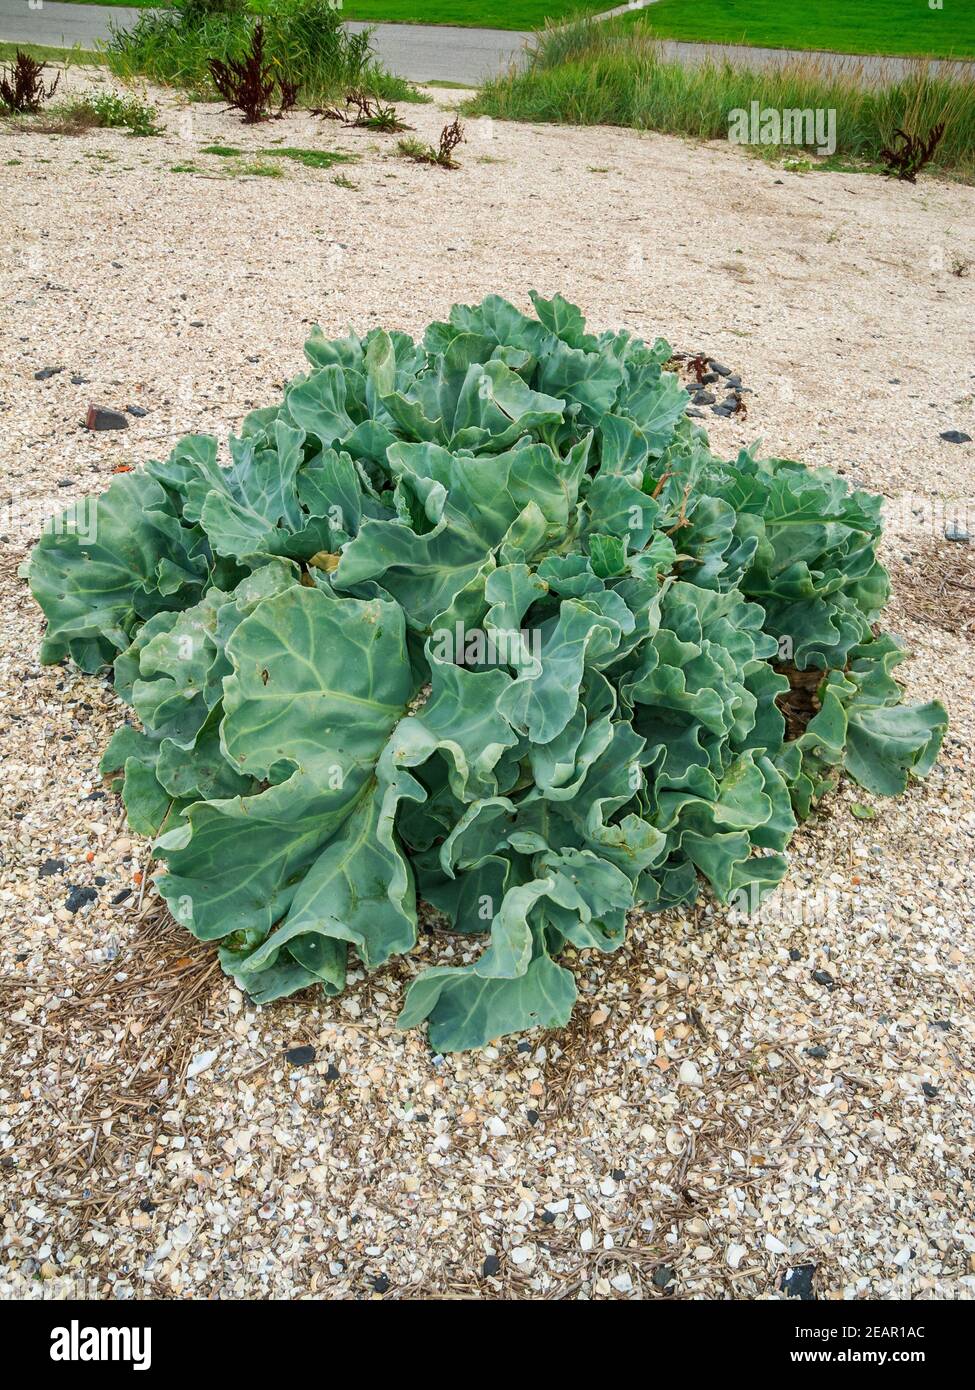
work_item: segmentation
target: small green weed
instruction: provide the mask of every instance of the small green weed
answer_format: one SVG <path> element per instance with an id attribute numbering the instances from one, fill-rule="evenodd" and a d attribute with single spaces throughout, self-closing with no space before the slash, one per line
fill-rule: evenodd
<path id="1" fill-rule="evenodd" d="M 284 158 L 293 160 L 311 168 L 326 169 L 338 163 L 354 162 L 356 156 L 342 152 L 307 149 L 296 147 L 263 148 L 258 153 L 263 157 Z"/>

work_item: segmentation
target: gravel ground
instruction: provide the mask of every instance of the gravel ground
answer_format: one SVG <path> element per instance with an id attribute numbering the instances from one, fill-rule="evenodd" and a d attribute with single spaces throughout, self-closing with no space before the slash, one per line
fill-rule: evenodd
<path id="1" fill-rule="evenodd" d="M 0 983 L 4 1022 L 0 1088 L 0 1248 L 7 1291 L 41 1287 L 111 1297 L 391 1297 L 972 1298 L 975 1292 L 973 733 L 971 547 L 943 539 L 945 500 L 975 497 L 975 445 L 941 441 L 942 430 L 974 431 L 971 323 L 975 320 L 975 188 L 923 180 L 916 188 L 866 176 L 787 173 L 730 149 L 629 132 L 473 124 L 454 174 L 401 161 L 392 138 L 348 132 L 302 117 L 253 130 L 213 106 L 184 109 L 159 96 L 169 133 L 153 140 L 99 131 L 75 139 L 0 131 L 4 215 L 0 414 L 9 495 L 2 553 Z M 579 962 L 580 1001 L 569 1029 L 447 1059 L 393 1025 L 407 979 L 451 950 L 435 938 L 332 1003 L 306 996 L 256 1012 L 215 966 L 212 952 L 166 921 L 143 878 L 147 854 L 98 780 L 97 759 L 120 713 L 106 682 L 36 663 L 40 618 L 15 570 L 42 518 L 56 506 L 105 486 L 114 467 L 164 453 L 181 430 L 227 431 L 299 368 L 306 327 L 394 326 L 416 332 L 455 302 L 497 290 L 524 305 L 530 286 L 579 301 L 597 328 L 624 325 L 729 363 L 750 389 L 747 417 L 707 420 L 716 448 L 728 452 L 753 439 L 898 499 L 887 552 L 897 581 L 889 622 L 913 651 L 903 673 L 911 698 L 943 697 L 954 722 L 928 783 L 885 805 L 845 786 L 794 840 L 790 881 L 750 924 L 708 906 L 635 921 L 618 955 Z M 282 159 L 283 178 L 255 177 L 201 147 L 217 141 L 253 152 L 275 142 L 356 153 L 358 162 L 323 171 Z M 80 425 L 88 403 L 144 409 L 125 434 L 88 435 Z M 407 109 L 423 139 L 449 118 L 436 105 Z"/>

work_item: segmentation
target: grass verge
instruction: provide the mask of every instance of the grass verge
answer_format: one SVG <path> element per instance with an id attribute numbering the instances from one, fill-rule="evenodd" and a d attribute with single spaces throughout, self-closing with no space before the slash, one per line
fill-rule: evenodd
<path id="1" fill-rule="evenodd" d="M 56 47 L 24 43 L 13 43 L 1 42 L 0 47 L 0 64 L 8 64 L 14 61 L 18 50 L 23 51 L 41 62 L 63 64 L 69 66 L 84 66 L 105 65 L 106 57 L 102 52 L 84 49 L 78 46 L 70 47 Z"/>
<path id="2" fill-rule="evenodd" d="M 852 73 L 836 73 L 812 56 L 781 68 L 755 71 L 714 61 L 690 68 L 661 58 L 659 48 L 642 27 L 584 20 L 564 28 L 543 30 L 532 65 L 492 80 L 463 108 L 467 114 L 529 122 L 627 126 L 706 139 L 728 138 L 730 111 L 749 110 L 754 101 L 763 109 L 836 111 L 836 156 L 876 164 L 898 128 L 925 135 L 939 120 L 946 125 L 932 168 L 975 180 L 975 81 L 937 76 L 919 59 L 908 74 L 865 85 Z M 779 146 L 776 152 L 786 154 L 805 147 Z M 758 145 L 754 152 L 769 154 L 769 146 Z"/>

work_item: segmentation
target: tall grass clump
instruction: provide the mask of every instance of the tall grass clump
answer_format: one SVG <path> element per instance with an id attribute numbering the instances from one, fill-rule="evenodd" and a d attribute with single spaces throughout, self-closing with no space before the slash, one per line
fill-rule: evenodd
<path id="1" fill-rule="evenodd" d="M 183 88 L 202 98 L 215 98 L 209 60 L 226 63 L 243 58 L 249 48 L 254 25 L 260 20 L 264 26 L 265 54 L 272 68 L 299 86 L 300 100 L 309 105 L 320 104 L 353 85 L 389 100 L 409 100 L 414 91 L 410 84 L 388 72 L 375 59 L 370 30 L 352 34 L 342 26 L 341 11 L 327 0 L 261 0 L 259 16 L 245 0 L 180 0 L 170 9 L 144 11 L 133 29 L 115 29 L 103 50 L 109 67 L 121 78 L 146 77 L 160 84 Z"/>
<path id="2" fill-rule="evenodd" d="M 885 72 L 864 81 L 858 69 L 837 72 L 813 56 L 782 67 L 756 70 L 710 61 L 694 67 L 664 59 L 650 34 L 615 24 L 583 20 L 539 33 L 530 63 L 490 81 L 465 108 L 468 114 L 531 122 L 627 126 L 706 139 L 727 138 L 730 112 L 757 101 L 762 108 L 836 110 L 836 155 L 876 163 L 898 128 L 924 135 L 939 121 L 946 129 L 933 166 L 969 178 L 975 177 L 975 82 L 961 64 L 948 75 L 918 58 L 903 76 Z"/>

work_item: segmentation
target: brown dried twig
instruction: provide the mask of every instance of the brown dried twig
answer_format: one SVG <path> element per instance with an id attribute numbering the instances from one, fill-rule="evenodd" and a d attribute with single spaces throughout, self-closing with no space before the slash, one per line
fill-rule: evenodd
<path id="1" fill-rule="evenodd" d="M 355 88 L 346 93 L 344 110 L 337 107 L 314 108 L 312 113 L 327 119 L 335 120 L 350 128 L 364 128 L 383 133 L 393 133 L 412 129 L 400 117 L 393 105 L 386 105 L 363 90 Z"/>

